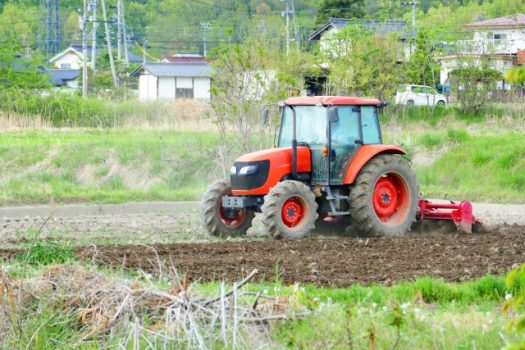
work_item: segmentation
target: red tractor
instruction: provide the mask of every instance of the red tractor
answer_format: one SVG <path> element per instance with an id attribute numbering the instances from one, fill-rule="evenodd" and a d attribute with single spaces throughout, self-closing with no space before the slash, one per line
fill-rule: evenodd
<path id="1" fill-rule="evenodd" d="M 260 212 L 265 229 L 275 238 L 295 239 L 303 237 L 315 228 L 331 222 L 349 225 L 360 234 L 371 235 L 400 235 L 410 230 L 417 218 L 445 219 L 452 220 L 464 231 L 470 231 L 475 219 L 469 202 L 438 204 L 419 198 L 417 179 L 403 150 L 399 146 L 383 144 L 378 114 L 382 104 L 378 99 L 333 96 L 329 97 L 294 97 L 287 99 L 281 107 L 281 120 L 277 143 L 277 147 L 244 155 L 236 160 L 230 170 L 230 179 L 217 181 L 208 188 L 202 201 L 202 210 L 205 227 L 210 235 L 223 237 L 244 235 L 251 226 L 256 212 Z"/>

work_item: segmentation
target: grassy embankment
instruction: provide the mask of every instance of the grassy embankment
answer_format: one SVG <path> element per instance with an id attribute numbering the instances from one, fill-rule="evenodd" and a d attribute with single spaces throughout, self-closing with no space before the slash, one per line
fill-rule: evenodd
<path id="1" fill-rule="evenodd" d="M 221 176 L 214 152 L 219 142 L 218 134 L 213 131 L 202 131 L 196 126 L 194 131 L 174 131 L 173 127 L 137 129 L 120 128 L 98 129 L 19 129 L 0 133 L 0 202 L 4 204 L 12 203 L 90 201 L 97 202 L 113 202 L 155 200 L 197 200 L 208 182 Z M 486 116 L 461 116 L 451 109 L 439 110 L 431 115 L 424 108 L 411 111 L 394 111 L 385 117 L 383 123 L 385 142 L 402 144 L 413 158 L 423 194 L 428 197 L 466 199 L 475 201 L 524 203 L 525 199 L 525 146 L 522 118 L 517 111 L 507 114 L 497 110 Z"/>
<path id="2" fill-rule="evenodd" d="M 213 151 L 218 142 L 218 136 L 214 133 L 165 130 L 135 129 L 79 129 L 59 130 L 48 129 L 44 130 L 27 130 L 0 134 L 0 202 L 7 203 L 92 201 L 97 202 L 116 202 L 150 200 L 188 200 L 198 198 L 203 188 L 215 175 L 216 164 Z"/>
<path id="3" fill-rule="evenodd" d="M 524 281 L 518 280 L 508 289 L 502 277 L 486 276 L 479 279 L 461 283 L 448 283 L 428 278 L 422 278 L 388 287 L 375 285 L 369 286 L 354 285 L 348 288 L 320 288 L 309 285 L 285 286 L 278 279 L 272 283 L 255 283 L 246 285 L 245 290 L 266 296 L 278 296 L 288 310 L 311 310 L 311 315 L 301 319 L 270 324 L 268 338 L 263 338 L 244 334 L 248 343 L 254 341 L 266 348 L 282 348 L 317 349 L 321 348 L 354 349 L 387 349 L 398 340 L 397 349 L 497 349 L 505 345 L 506 341 L 516 340 L 516 335 L 506 327 L 512 315 L 502 310 L 503 302 L 511 295 L 523 295 Z M 122 325 L 116 333 L 100 333 L 94 341 L 89 335 L 90 327 L 82 326 L 83 319 L 77 316 L 86 311 L 73 306 L 65 307 L 62 302 L 72 303 L 67 290 L 58 289 L 48 293 L 46 298 L 34 298 L 16 327 L 22 328 L 24 333 L 8 332 L 2 345 L 38 348 L 70 348 L 65 344 L 72 344 L 77 348 L 102 348 L 119 344 L 133 345 L 133 338 L 128 338 L 134 322 Z M 152 279 L 148 274 L 131 272 L 100 270 L 93 266 L 87 269 L 113 279 L 126 281 L 136 289 L 143 285 L 150 289 L 158 288 L 167 292 L 173 288 L 173 280 L 168 276 Z M 56 266 L 46 267 L 37 263 L 43 257 L 21 256 L 19 262 L 3 263 L 3 269 L 12 279 L 31 278 L 59 270 Z M 191 295 L 216 296 L 220 291 L 220 283 L 195 283 L 191 289 Z M 165 334 L 142 332 L 139 342 L 145 347 L 156 342 L 155 336 Z M 67 251 L 58 254 L 65 258 L 57 261 L 73 264 L 66 272 L 84 268 L 77 267 Z M 156 330 L 164 324 L 150 324 L 147 317 L 138 321 L 147 329 Z M 171 338 L 185 337 L 184 329 L 168 333 Z M 101 315 L 99 320 L 101 329 L 108 326 Z M 212 348 L 222 348 L 221 343 L 207 344 Z M 90 283 L 88 279 L 76 283 Z M 168 340 L 168 348 L 175 345 Z M 220 335 L 220 324 L 215 331 Z M 47 256 L 46 263 L 52 263 Z"/>

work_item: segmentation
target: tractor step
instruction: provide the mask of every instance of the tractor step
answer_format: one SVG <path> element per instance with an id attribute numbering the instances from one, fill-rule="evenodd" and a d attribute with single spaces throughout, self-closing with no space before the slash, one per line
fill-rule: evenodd
<path id="1" fill-rule="evenodd" d="M 429 201 L 431 200 L 419 199 L 417 218 L 420 220 L 428 219 L 447 220 L 452 220 L 458 229 L 459 230 L 468 233 L 472 233 L 473 224 L 480 223 L 473 214 L 472 204 L 466 200 L 459 203 L 451 201 L 447 203 L 440 203 Z"/>

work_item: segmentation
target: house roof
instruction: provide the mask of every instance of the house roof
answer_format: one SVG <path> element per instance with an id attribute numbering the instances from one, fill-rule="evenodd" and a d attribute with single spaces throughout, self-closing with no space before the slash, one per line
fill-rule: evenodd
<path id="1" fill-rule="evenodd" d="M 158 62 L 148 63 L 142 65 L 133 72 L 131 76 L 137 75 L 145 71 L 152 75 L 157 76 L 180 77 L 211 77 L 213 71 L 210 65 L 206 63 L 180 63 Z"/>
<path id="2" fill-rule="evenodd" d="M 67 81 L 76 80 L 80 75 L 80 71 L 73 69 L 45 69 L 43 72 L 49 76 L 49 82 L 56 86 L 60 86 L 65 85 Z"/>
<path id="3" fill-rule="evenodd" d="M 525 28 L 525 14 L 515 14 L 513 15 L 505 16 L 491 19 L 477 22 L 471 23 L 464 25 L 464 28 L 471 29 L 486 28 L 490 29 L 491 28 L 495 29 L 502 28 Z"/>
<path id="4" fill-rule="evenodd" d="M 174 62 L 172 63 L 181 62 L 179 63 L 188 62 L 207 62 L 207 59 L 201 55 L 197 54 L 177 54 L 170 56 L 166 57 L 161 61 L 164 62 Z"/>
<path id="5" fill-rule="evenodd" d="M 308 40 L 319 40 L 324 32 L 333 28 L 340 30 L 350 23 L 357 25 L 361 25 L 366 27 L 382 36 L 385 36 L 390 33 L 394 33 L 403 34 L 407 25 L 407 22 L 403 20 L 392 20 L 380 21 L 365 19 L 356 19 L 334 18 L 329 18 L 328 22 L 309 35 Z"/>
<path id="6" fill-rule="evenodd" d="M 291 97 L 285 100 L 285 103 L 288 105 L 347 105 L 371 105 L 378 106 L 382 103 L 378 99 L 368 98 L 351 97 L 339 96 L 313 96 L 311 97 Z"/>

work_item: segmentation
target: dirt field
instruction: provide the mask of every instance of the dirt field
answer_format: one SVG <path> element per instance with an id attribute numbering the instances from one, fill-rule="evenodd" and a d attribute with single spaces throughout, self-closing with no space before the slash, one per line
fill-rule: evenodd
<path id="1" fill-rule="evenodd" d="M 503 274 L 513 267 L 525 261 L 525 226 L 500 226 L 495 232 L 483 234 L 465 234 L 413 235 L 405 237 L 359 238 L 313 238 L 295 241 L 253 240 L 206 243 L 190 243 L 146 245 L 123 245 L 93 246 L 77 248 L 76 253 L 81 259 L 94 261 L 98 264 L 115 268 L 136 269 L 158 273 L 160 265 L 163 269 L 170 267 L 188 275 L 192 280 L 237 280 L 255 268 L 260 270 L 259 278 L 263 280 L 274 280 L 277 271 L 284 284 L 290 284 L 295 282 L 310 283 L 322 286 L 347 286 L 354 283 L 369 284 L 373 283 L 388 284 L 421 276 L 430 276 L 452 281 L 461 281 L 489 274 Z M 15 249 L 2 249 L 0 256 L 11 258 L 21 251 Z"/>

